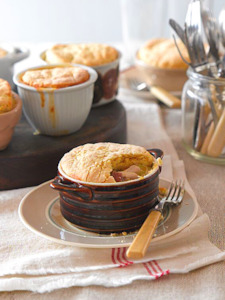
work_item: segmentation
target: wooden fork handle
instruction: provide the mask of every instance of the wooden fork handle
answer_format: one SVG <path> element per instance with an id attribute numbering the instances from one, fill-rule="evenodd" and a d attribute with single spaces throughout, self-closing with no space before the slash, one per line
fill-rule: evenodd
<path id="1" fill-rule="evenodd" d="M 153 95 L 163 103 L 167 106 L 171 108 L 180 108 L 181 106 L 181 100 L 162 88 L 157 86 L 152 86 L 150 89 L 152 95 Z"/>
<path id="2" fill-rule="evenodd" d="M 207 153 L 210 156 L 217 157 L 221 154 L 223 149 L 225 145 L 225 138 L 224 134 L 225 130 L 225 107 L 221 116 L 215 129 L 209 144 L 208 146 Z"/>
<path id="3" fill-rule="evenodd" d="M 149 246 L 152 239 L 154 233 L 161 217 L 161 213 L 160 211 L 152 210 L 141 227 L 132 243 L 129 247 L 126 253 L 127 257 L 129 258 L 136 259 L 143 258 Z"/>

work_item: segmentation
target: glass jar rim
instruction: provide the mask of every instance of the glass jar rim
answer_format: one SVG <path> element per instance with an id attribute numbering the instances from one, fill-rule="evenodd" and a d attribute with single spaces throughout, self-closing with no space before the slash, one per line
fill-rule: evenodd
<path id="1" fill-rule="evenodd" d="M 191 79 L 208 82 L 218 85 L 225 85 L 225 78 L 216 78 L 201 74 L 202 73 L 195 72 L 190 66 L 187 71 L 187 76 Z"/>

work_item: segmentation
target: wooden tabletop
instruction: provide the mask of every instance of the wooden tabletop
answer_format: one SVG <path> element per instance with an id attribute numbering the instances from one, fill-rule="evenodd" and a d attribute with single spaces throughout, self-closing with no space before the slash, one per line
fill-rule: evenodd
<path id="1" fill-rule="evenodd" d="M 42 135 L 34 135 L 33 130 L 24 117 L 16 127 L 11 143 L 6 149 L 0 152 L 0 190 L 11 189 L 36 185 L 55 177 L 57 173 L 57 166 L 59 161 L 64 154 L 75 147 L 86 143 L 103 142 L 111 142 L 126 143 L 126 115 L 124 107 L 119 101 L 116 100 L 108 104 L 100 106 L 92 109 L 83 127 L 78 131 L 70 135 L 57 137 Z"/>

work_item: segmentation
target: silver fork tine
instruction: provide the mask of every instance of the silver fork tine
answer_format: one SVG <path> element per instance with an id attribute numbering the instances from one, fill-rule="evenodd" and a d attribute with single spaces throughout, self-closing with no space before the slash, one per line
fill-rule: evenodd
<path id="1" fill-rule="evenodd" d="M 174 185 L 173 180 L 170 185 L 169 190 L 166 196 L 166 200 L 169 198 L 174 187 Z"/>
<path id="2" fill-rule="evenodd" d="M 172 189 L 172 193 L 169 194 L 166 200 L 167 203 L 172 202 L 172 200 L 175 196 L 177 188 L 177 180 L 174 184 L 172 181 L 171 185 Z"/>
<path id="3" fill-rule="evenodd" d="M 172 183 L 170 189 L 172 186 L 173 192 L 174 193 L 169 192 L 171 193 L 168 192 L 168 194 L 167 198 L 165 202 L 170 203 L 177 204 L 181 202 L 183 198 L 184 192 L 184 181 L 182 180 L 178 181 L 177 179 L 175 183 L 176 184 Z"/>
<path id="4" fill-rule="evenodd" d="M 179 191 L 179 187 L 178 180 L 176 180 L 175 185 L 175 189 L 174 194 L 171 200 L 174 204 L 175 199 L 176 200 L 177 199 Z"/>
<path id="5" fill-rule="evenodd" d="M 182 180 L 180 180 L 179 184 L 177 180 L 176 185 L 177 192 L 173 199 L 172 198 L 172 203 L 175 204 L 177 204 L 181 202 L 183 197 L 184 191 L 184 187 L 183 189 L 184 183 L 184 181 Z"/>
<path id="6" fill-rule="evenodd" d="M 182 180 L 180 188 L 180 192 L 179 196 L 177 200 L 177 204 L 181 203 L 182 199 L 183 199 L 185 190 L 184 189 L 184 181 Z"/>
<path id="7" fill-rule="evenodd" d="M 173 204 L 176 203 L 176 200 L 178 196 L 179 191 L 179 187 L 177 179 L 175 183 L 175 188 L 173 196 L 171 197 L 171 201 Z"/>

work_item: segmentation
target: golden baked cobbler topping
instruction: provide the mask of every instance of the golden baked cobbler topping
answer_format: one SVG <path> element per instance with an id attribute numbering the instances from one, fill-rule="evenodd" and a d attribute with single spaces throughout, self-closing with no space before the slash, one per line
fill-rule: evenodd
<path id="1" fill-rule="evenodd" d="M 82 68 L 78 67 L 46 67 L 39 69 L 29 70 L 24 73 L 21 78 L 22 82 L 30 86 L 37 88 L 63 88 L 80 84 L 85 82 L 91 77 L 88 71 Z"/>
<path id="2" fill-rule="evenodd" d="M 147 64 L 154 67 L 166 69 L 187 69 L 187 64 L 185 64 L 181 58 L 179 53 L 173 40 L 171 39 L 153 39 L 148 41 L 144 46 L 140 48 L 137 54 L 137 58 L 141 60 Z M 177 41 L 180 51 L 181 49 L 182 54 L 187 61 L 189 61 L 189 58 L 187 50 L 184 44 L 179 40 Z"/>
<path id="3" fill-rule="evenodd" d="M 72 63 L 81 64 L 89 66 L 96 66 L 108 63 L 115 61 L 118 57 L 118 51 L 114 48 L 108 45 L 104 44 L 91 43 L 89 44 L 59 44 L 54 46 L 50 49 L 46 51 L 45 56 L 45 61 L 51 64 L 66 63 Z"/>
<path id="4" fill-rule="evenodd" d="M 75 148 L 64 155 L 60 162 L 60 165 L 65 174 L 72 178 L 86 182 L 99 183 L 114 183 L 120 181 L 126 181 L 141 178 L 154 168 L 154 160 L 152 155 L 147 150 L 142 147 L 128 144 L 104 143 L 97 143 L 95 144 L 87 144 Z"/>
<path id="5" fill-rule="evenodd" d="M 0 58 L 6 56 L 8 52 L 2 48 L 0 48 Z"/>
<path id="6" fill-rule="evenodd" d="M 11 111 L 13 109 L 15 105 L 15 101 L 13 97 L 10 85 L 6 80 L 0 78 L 0 114 L 3 113 Z"/>

